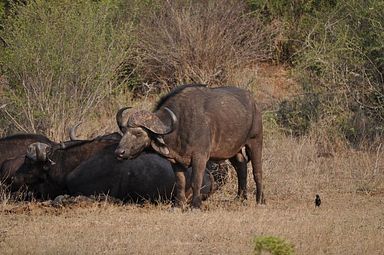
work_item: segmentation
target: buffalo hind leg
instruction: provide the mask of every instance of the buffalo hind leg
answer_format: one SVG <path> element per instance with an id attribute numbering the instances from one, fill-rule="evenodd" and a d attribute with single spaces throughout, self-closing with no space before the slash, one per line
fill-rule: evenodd
<path id="1" fill-rule="evenodd" d="M 265 202 L 263 193 L 262 176 L 262 140 L 261 136 L 256 136 L 256 138 L 250 140 L 246 147 L 247 147 L 247 154 L 249 155 L 251 163 L 252 163 L 253 175 L 254 180 L 256 185 L 256 200 L 257 204 L 264 204 Z"/>
<path id="2" fill-rule="evenodd" d="M 205 171 L 206 164 L 208 160 L 207 157 L 200 155 L 194 155 L 192 159 L 192 179 L 191 184 L 193 192 L 192 203 L 192 207 L 195 208 L 200 208 L 202 204 L 201 188 Z"/>
<path id="3" fill-rule="evenodd" d="M 241 200 L 242 201 L 247 199 L 247 162 L 245 158 L 244 158 L 240 152 L 236 156 L 229 159 L 237 174 L 238 184 L 238 191 L 237 196 L 236 198 Z"/>

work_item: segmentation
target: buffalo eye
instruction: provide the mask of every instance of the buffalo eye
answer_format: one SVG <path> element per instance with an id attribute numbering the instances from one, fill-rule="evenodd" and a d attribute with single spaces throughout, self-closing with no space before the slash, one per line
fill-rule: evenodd
<path id="1" fill-rule="evenodd" d="M 132 136 L 133 135 L 137 137 L 140 137 L 144 134 L 141 132 L 136 130 L 132 132 Z"/>

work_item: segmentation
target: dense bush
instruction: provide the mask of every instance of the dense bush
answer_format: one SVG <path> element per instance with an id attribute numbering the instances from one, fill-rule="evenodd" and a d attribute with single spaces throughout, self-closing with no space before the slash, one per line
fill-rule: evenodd
<path id="1" fill-rule="evenodd" d="M 308 31 L 312 29 L 313 19 L 318 15 L 322 13 L 327 13 L 335 7 L 337 0 L 329 0 L 325 1 L 317 0 L 297 0 L 293 1 L 289 0 L 247 0 L 248 6 L 263 18 L 265 24 L 273 23 L 277 24 L 283 28 L 279 34 L 275 41 L 274 54 L 274 60 L 278 63 L 287 63 L 291 64 L 295 59 L 295 54 L 302 50 L 305 39 Z"/>
<path id="2" fill-rule="evenodd" d="M 7 47 L 2 48 L 0 61 L 2 72 L 8 80 L 7 85 L 3 84 L 3 91 L 2 102 L 8 102 L 6 118 L 18 129 L 31 132 L 42 132 L 53 137 L 62 138 L 68 125 L 79 120 L 96 109 L 95 107 L 114 91 L 119 85 L 124 83 L 127 79 L 120 79 L 117 74 L 121 63 L 129 58 L 130 50 L 133 40 L 130 23 L 123 20 L 119 15 L 117 3 L 113 1 L 82 1 L 56 0 L 52 1 L 36 0 L 24 5 L 14 6 L 4 23 L 4 28 L 0 36 L 6 41 Z"/>
<path id="3" fill-rule="evenodd" d="M 242 1 L 221 1 L 217 0 L 209 1 L 190 1 L 177 0 L 175 1 L 155 1 L 151 8 L 144 12 L 140 18 L 138 29 L 139 42 L 138 47 L 139 61 L 137 70 L 142 80 L 153 86 L 172 87 L 178 84 L 193 82 L 214 85 L 225 84 L 234 69 L 243 67 L 255 62 L 271 58 L 272 48 L 271 43 L 278 30 L 272 26 L 263 26 L 256 16 L 250 14 L 246 4 Z"/>
<path id="4" fill-rule="evenodd" d="M 305 32 L 300 50 L 296 51 L 294 64 L 297 80 L 302 84 L 304 93 L 309 89 L 316 97 L 319 102 L 313 120 L 318 120 L 328 124 L 324 128 L 329 129 L 329 133 L 334 132 L 340 132 L 347 140 L 356 145 L 382 140 L 384 133 L 384 58 L 384 31 L 382 26 L 384 19 L 382 12 L 384 5 L 382 1 L 372 0 L 368 1 L 355 0 L 346 2 L 338 2 L 333 10 L 326 13 L 317 12 L 311 19 L 306 20 L 311 24 Z M 300 96 L 289 103 L 286 102 L 280 106 L 280 112 L 284 112 L 288 103 L 290 108 L 295 108 L 298 114 L 287 113 L 280 119 L 282 124 L 296 122 L 304 112 L 308 112 L 307 104 L 308 98 Z M 313 122 L 312 125 L 293 127 L 293 133 L 302 133 L 303 129 L 315 126 Z"/>

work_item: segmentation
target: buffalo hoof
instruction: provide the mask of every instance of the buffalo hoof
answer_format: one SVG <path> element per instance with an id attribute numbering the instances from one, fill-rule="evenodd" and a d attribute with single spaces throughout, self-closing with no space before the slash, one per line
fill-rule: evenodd
<path id="1" fill-rule="evenodd" d="M 265 205 L 266 203 L 265 197 L 263 192 L 262 191 L 261 197 L 257 198 L 256 196 L 256 203 L 259 205 Z"/>
<path id="2" fill-rule="evenodd" d="M 243 202 L 248 200 L 246 199 L 248 199 L 246 195 L 237 195 L 234 200 L 237 201 Z"/>
<path id="3" fill-rule="evenodd" d="M 197 197 L 196 197 L 192 199 L 192 208 L 200 209 L 202 205 L 202 200 L 201 196 Z"/>

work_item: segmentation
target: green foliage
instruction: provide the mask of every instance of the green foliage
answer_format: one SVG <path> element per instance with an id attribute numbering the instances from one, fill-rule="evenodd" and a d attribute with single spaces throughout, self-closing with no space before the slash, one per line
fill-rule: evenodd
<path id="1" fill-rule="evenodd" d="M 5 12 L 5 5 L 4 1 L 0 1 L 0 20 L 2 18 Z"/>
<path id="2" fill-rule="evenodd" d="M 293 62 L 296 75 L 303 88 L 304 93 L 311 91 L 318 95 L 316 99 L 300 96 L 288 103 L 284 101 L 280 107 L 282 115 L 282 124 L 289 129 L 293 129 L 293 133 L 302 134 L 303 129 L 309 129 L 309 122 L 319 120 L 328 124 L 324 128 L 329 128 L 329 132 L 340 132 L 352 144 L 357 146 L 362 143 L 371 143 L 380 139 L 384 134 L 384 34 L 384 16 L 382 12 L 384 5 L 383 1 L 373 0 L 368 1 L 358 0 L 337 2 L 334 7 L 326 12 L 312 11 L 313 16 L 300 19 L 302 24 L 307 23 L 300 32 L 301 44 L 300 49 L 295 53 Z M 306 117 L 308 112 L 312 112 L 313 104 L 307 101 L 314 101 L 317 106 L 315 117 L 310 120 Z M 287 112 L 287 103 L 292 111 Z"/>
<path id="3" fill-rule="evenodd" d="M 9 2 L 10 1 L 4 0 L 0 0 L 0 31 L 2 28 L 3 20 L 6 14 L 7 8 L 8 10 Z"/>
<path id="4" fill-rule="evenodd" d="M 384 16 L 381 11 L 384 6 L 384 2 L 373 0 L 369 1 L 356 0 L 346 3 L 339 3 L 332 12 L 320 17 L 313 29 L 308 35 L 305 44 L 307 46 L 298 59 L 297 68 L 315 76 L 319 79 L 320 90 L 324 93 L 332 93 L 336 95 L 323 101 L 323 116 L 327 116 L 326 108 L 339 108 L 342 110 L 335 113 L 339 116 L 348 114 L 351 118 L 338 124 L 350 141 L 354 143 L 367 139 L 371 141 L 383 135 L 384 121 L 384 64 L 383 60 L 384 52 L 384 34 L 382 24 L 384 24 Z"/>
<path id="5" fill-rule="evenodd" d="M 13 6 L 6 20 L 0 36 L 4 39 L 8 47 L 1 48 L 0 60 L 1 68 L 9 81 L 9 85 L 5 87 L 5 99 L 10 106 L 11 112 L 17 125 L 27 131 L 34 132 L 38 130 L 54 137 L 63 135 L 70 120 L 80 119 L 88 115 L 103 100 L 127 82 L 127 76 L 120 78 L 118 72 L 120 65 L 130 57 L 130 48 L 134 39 L 131 33 L 131 24 L 122 18 L 116 1 L 85 1 L 56 0 L 52 1 L 36 0 L 24 5 Z"/>
<path id="6" fill-rule="evenodd" d="M 280 103 L 279 108 L 276 115 L 278 123 L 284 127 L 287 134 L 298 136 L 307 134 L 310 128 L 312 123 L 318 119 L 319 111 L 319 94 L 304 94 L 304 95 L 297 97 L 290 101 L 286 100 Z"/>
<path id="7" fill-rule="evenodd" d="M 273 236 L 259 236 L 261 237 L 256 237 L 254 240 L 254 254 L 257 255 L 265 254 L 262 252 L 268 252 L 273 255 L 291 255 L 295 254 L 293 245 L 288 243 L 284 240 L 280 238 Z"/>
<path id="8" fill-rule="evenodd" d="M 337 0 L 297 0 L 293 1 L 289 0 L 247 0 L 248 4 L 252 10 L 261 14 L 266 23 L 276 23 L 283 28 L 280 36 L 275 43 L 275 59 L 279 64 L 280 62 L 287 63 L 292 63 L 295 59 L 295 54 L 303 49 L 303 44 L 307 31 L 311 30 L 312 26 L 312 21 L 319 13 L 327 13 L 333 9 L 337 3 Z"/>

